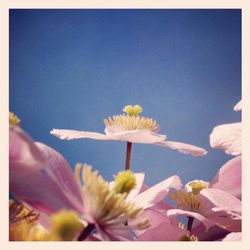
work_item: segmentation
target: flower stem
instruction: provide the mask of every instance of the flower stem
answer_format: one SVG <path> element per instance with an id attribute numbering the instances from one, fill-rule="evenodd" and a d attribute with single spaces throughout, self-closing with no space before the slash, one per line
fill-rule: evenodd
<path id="1" fill-rule="evenodd" d="M 189 216 L 188 217 L 187 231 L 188 229 L 191 234 L 191 232 L 194 219 L 193 217 Z"/>
<path id="2" fill-rule="evenodd" d="M 129 170 L 130 168 L 130 163 L 131 153 L 132 143 L 131 142 L 127 142 L 126 155 L 126 157 L 125 170 Z"/>
<path id="3" fill-rule="evenodd" d="M 83 241 L 92 233 L 95 228 L 95 225 L 93 224 L 88 224 L 87 227 L 84 228 L 80 234 L 77 239 L 77 241 Z"/>

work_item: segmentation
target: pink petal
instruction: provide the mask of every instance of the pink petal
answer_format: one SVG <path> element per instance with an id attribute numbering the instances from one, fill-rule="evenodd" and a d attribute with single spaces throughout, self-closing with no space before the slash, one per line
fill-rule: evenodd
<path id="1" fill-rule="evenodd" d="M 58 184 L 65 195 L 67 195 L 69 200 L 71 200 L 75 207 L 81 208 L 83 204 L 82 196 L 79 185 L 78 184 L 75 179 L 70 166 L 68 163 L 61 154 L 52 148 L 44 144 L 37 142 L 35 143 L 46 158 L 49 165 L 50 166 L 46 169 L 48 172 Z"/>
<path id="2" fill-rule="evenodd" d="M 242 233 L 241 232 L 237 232 L 235 233 L 231 233 L 226 236 L 222 241 L 241 241 L 242 237 Z"/>
<path id="3" fill-rule="evenodd" d="M 236 156 L 238 157 L 233 158 L 223 165 L 213 178 L 209 186 L 210 188 L 214 188 L 224 190 L 240 199 L 241 199 L 242 188 L 241 185 L 242 181 L 241 176 L 241 156 Z"/>
<path id="4" fill-rule="evenodd" d="M 158 227 L 151 229 L 149 229 L 138 237 L 138 240 L 141 241 L 178 241 L 182 235 L 187 234 L 187 231 L 182 229 L 177 226 L 172 225 L 170 222 L 162 222 Z"/>
<path id="5" fill-rule="evenodd" d="M 10 188 L 10 192 L 14 194 L 17 198 L 26 203 L 33 208 L 39 211 L 49 214 L 56 212 L 61 209 L 74 209 L 80 213 L 82 212 L 82 208 L 75 207 L 71 200 L 64 193 L 54 180 L 44 171 L 39 171 L 28 169 L 24 164 L 18 164 L 17 166 L 13 166 L 13 171 L 10 172 L 9 182 Z"/>
<path id="6" fill-rule="evenodd" d="M 85 138 L 100 140 L 115 140 L 126 141 L 134 143 L 140 143 L 151 144 L 160 141 L 165 140 L 166 136 L 155 133 L 148 130 L 139 130 L 125 131 L 113 133 L 106 134 L 102 134 L 93 132 L 83 131 L 71 130 L 67 130 L 53 129 L 50 133 L 60 138 L 61 139 L 68 139 L 66 140 Z"/>
<path id="7" fill-rule="evenodd" d="M 9 131 L 9 151 L 10 171 L 12 167 L 12 163 L 25 163 L 25 167 L 36 168 L 38 169 L 44 167 L 46 160 L 43 155 L 34 143 L 33 141 L 21 128 L 17 127 L 10 126 Z"/>
<path id="8" fill-rule="evenodd" d="M 227 154 L 233 155 L 237 155 L 241 154 L 241 140 L 242 142 L 241 133 L 242 135 L 241 123 L 230 123 L 232 124 L 228 124 L 220 125 L 215 127 L 210 135 L 210 143 L 211 147 L 223 149 Z"/>
<path id="9" fill-rule="evenodd" d="M 189 144 L 179 142 L 169 141 L 161 141 L 163 142 L 158 142 L 154 144 L 165 147 L 169 147 L 169 148 L 177 150 L 182 153 L 186 154 L 190 154 L 194 156 L 202 156 L 207 154 L 207 151 L 205 149 Z"/>
<path id="10" fill-rule="evenodd" d="M 166 214 L 167 214 L 167 216 L 170 220 L 172 224 L 174 224 L 178 225 L 178 223 L 177 216 L 182 215 L 189 216 L 194 218 L 201 222 L 205 227 L 207 231 L 211 226 L 215 225 L 214 224 L 214 222 L 200 214 L 201 213 L 192 212 L 180 209 L 170 209 L 172 210 L 168 210 Z"/>
<path id="11" fill-rule="evenodd" d="M 234 111 L 241 111 L 242 109 L 242 100 L 240 100 L 234 107 Z"/>
<path id="12" fill-rule="evenodd" d="M 139 206 L 145 209 L 153 206 L 161 201 L 166 197 L 167 193 L 170 188 L 176 188 L 176 189 L 182 186 L 180 178 L 177 176 L 173 176 L 151 187 L 145 191 L 139 194 L 133 199 L 131 200 Z"/>
<path id="13" fill-rule="evenodd" d="M 134 188 L 130 191 L 126 199 L 128 201 L 132 199 L 138 195 L 142 187 L 145 175 L 144 173 L 134 173 L 135 178 L 136 180 L 136 184 Z"/>
<path id="14" fill-rule="evenodd" d="M 224 191 L 217 189 L 207 188 L 209 189 L 204 189 L 200 191 L 199 198 L 201 203 L 200 207 L 200 211 L 203 215 L 212 220 L 218 225 L 229 231 L 241 231 L 241 207 L 242 209 L 241 201 L 234 196 Z"/>

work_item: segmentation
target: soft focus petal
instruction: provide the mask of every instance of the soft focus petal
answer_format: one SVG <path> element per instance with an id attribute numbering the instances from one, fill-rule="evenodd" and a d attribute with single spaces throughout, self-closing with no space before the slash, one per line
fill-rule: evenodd
<path id="1" fill-rule="evenodd" d="M 237 232 L 235 233 L 231 233 L 226 236 L 222 241 L 241 241 L 242 237 L 242 233 L 241 232 Z"/>
<path id="2" fill-rule="evenodd" d="M 166 214 L 167 216 L 170 220 L 172 224 L 178 225 L 177 215 L 178 216 L 183 215 L 192 217 L 196 219 L 202 223 L 205 227 L 207 231 L 212 225 L 213 227 L 214 223 L 214 222 L 200 214 L 195 212 L 192 212 L 180 209 L 170 209 L 172 210 L 168 210 Z"/>
<path id="3" fill-rule="evenodd" d="M 138 195 L 133 199 L 130 200 L 132 201 L 140 207 L 144 208 L 145 209 L 153 206 L 161 201 L 165 198 L 167 193 L 170 188 L 174 188 L 179 189 L 182 185 L 180 178 L 177 176 L 173 176 L 169 178 L 168 178 L 153 186 Z"/>
<path id="4" fill-rule="evenodd" d="M 141 241 L 178 241 L 182 235 L 187 234 L 187 231 L 171 224 L 170 222 L 164 222 L 159 225 L 159 226 L 155 228 L 149 229 L 138 237 L 138 240 Z"/>
<path id="5" fill-rule="evenodd" d="M 230 124 L 226 124 L 220 125 L 215 127 L 210 135 L 210 143 L 211 147 L 223 149 L 227 154 L 233 155 L 237 155 L 241 154 L 242 150 L 241 149 L 241 143 L 242 139 L 241 136 L 242 132 L 241 123 L 232 123 Z"/>
<path id="6" fill-rule="evenodd" d="M 57 164 L 63 164 L 62 156 L 59 157 L 58 153 L 52 153 L 44 154 L 34 142 L 19 128 L 14 128 L 10 127 L 10 147 L 9 151 L 10 156 L 9 163 L 10 168 L 9 183 L 10 192 L 22 201 L 27 203 L 30 206 L 42 212 L 49 214 L 64 208 L 67 209 L 75 209 L 78 213 L 82 212 L 82 204 L 75 202 L 72 197 L 75 194 L 70 194 L 65 192 L 67 185 L 71 186 L 70 177 L 65 179 L 67 182 L 62 185 L 59 180 L 65 173 L 59 173 Z M 49 156 L 49 160 L 45 157 Z M 65 166 L 61 169 L 65 170 Z"/>
<path id="7" fill-rule="evenodd" d="M 136 184 L 134 188 L 130 191 L 126 199 L 128 201 L 132 199 L 138 195 L 142 187 L 144 180 L 145 174 L 143 173 L 134 173 L 135 178 L 136 180 Z"/>
<path id="8" fill-rule="evenodd" d="M 100 140 L 117 140 L 126 141 L 134 143 L 144 143 L 149 144 L 164 140 L 165 140 L 166 136 L 155 133 L 148 130 L 138 130 L 126 131 L 114 133 L 108 133 L 104 134 L 92 132 L 85 131 L 69 130 L 53 129 L 50 133 L 60 138 L 61 139 L 68 139 L 66 140 L 85 138 Z"/>
<path id="9" fill-rule="evenodd" d="M 49 175 L 51 175 L 53 179 L 57 182 L 59 186 L 64 193 L 66 195 L 67 195 L 69 200 L 71 200 L 75 207 L 78 207 L 78 210 L 81 210 L 83 203 L 82 197 L 79 185 L 78 184 L 75 179 L 70 166 L 68 163 L 61 154 L 52 148 L 44 144 L 37 142 L 35 143 L 44 155 L 46 158 L 49 165 L 47 169 Z"/>
<path id="10" fill-rule="evenodd" d="M 242 184 L 241 173 L 241 156 L 238 156 L 230 160 L 222 166 L 213 178 L 209 186 L 210 188 L 214 188 L 224 190 L 240 199 L 241 199 L 242 187 L 241 182 Z"/>
<path id="11" fill-rule="evenodd" d="M 242 206 L 241 201 L 234 196 L 224 191 L 217 189 L 207 188 L 209 189 L 204 189 L 200 192 L 199 197 L 201 203 L 200 207 L 200 211 L 203 215 L 212 220 L 220 226 L 230 231 L 241 231 L 241 212 Z"/>
<path id="12" fill-rule="evenodd" d="M 165 147 L 169 147 L 169 148 L 177 150 L 182 153 L 187 154 L 191 154 L 193 156 L 202 156 L 207 154 L 207 151 L 205 149 L 189 144 L 179 142 L 169 141 L 161 141 L 163 142 L 158 142 L 154 144 Z"/>
<path id="13" fill-rule="evenodd" d="M 242 100 L 240 100 L 234 107 L 234 111 L 241 111 L 242 109 Z"/>
<path id="14" fill-rule="evenodd" d="M 45 164 L 46 160 L 43 155 L 33 141 L 22 129 L 18 127 L 10 126 L 9 131 L 9 152 L 10 170 L 11 172 L 12 164 L 25 163 L 26 167 L 30 167 L 40 169 L 38 168 L 44 167 L 44 162 Z"/>
<path id="15" fill-rule="evenodd" d="M 27 169 L 28 168 L 24 165 L 19 164 L 12 167 L 13 171 L 10 172 L 9 183 L 10 188 L 10 192 L 14 194 L 18 199 L 26 203 L 33 208 L 44 213 L 49 214 L 56 212 L 62 209 L 73 209 L 80 212 L 77 207 L 75 207 L 71 200 L 64 193 L 54 180 L 43 170 L 39 171 Z"/>

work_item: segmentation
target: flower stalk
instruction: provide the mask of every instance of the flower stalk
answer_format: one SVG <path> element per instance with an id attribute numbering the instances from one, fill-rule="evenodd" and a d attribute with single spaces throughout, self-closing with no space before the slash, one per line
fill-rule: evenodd
<path id="1" fill-rule="evenodd" d="M 130 170 L 130 162 L 131 154 L 132 144 L 131 142 L 127 142 L 126 155 L 126 156 L 125 170 Z"/>

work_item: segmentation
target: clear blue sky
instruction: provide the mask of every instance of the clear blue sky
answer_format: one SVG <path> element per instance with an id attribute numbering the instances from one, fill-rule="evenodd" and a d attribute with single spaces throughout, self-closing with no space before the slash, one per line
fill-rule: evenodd
<path id="1" fill-rule="evenodd" d="M 10 109 L 22 119 L 21 126 L 36 140 L 48 144 L 62 153 L 72 166 L 77 162 L 87 162 L 109 179 L 119 170 L 124 169 L 125 151 L 126 146 L 124 142 L 85 140 L 62 141 L 48 133 L 53 128 L 64 128 L 103 132 L 104 128 L 102 120 L 108 116 L 121 113 L 123 106 L 127 104 L 139 104 L 143 106 L 143 115 L 156 119 L 160 125 L 162 134 L 167 134 L 169 140 L 186 142 L 206 148 L 209 153 L 204 157 L 195 157 L 180 154 L 176 151 L 151 145 L 137 144 L 133 146 L 131 167 L 135 172 L 146 171 L 146 184 L 152 184 L 176 173 L 186 182 L 193 179 L 210 179 L 224 162 L 230 159 L 222 150 L 211 149 L 209 145 L 209 135 L 215 125 L 224 123 L 240 121 L 242 115 L 231 110 L 241 98 L 241 10 L 235 10 L 120 10 L 18 10 L 12 9 L 10 14 Z"/>

